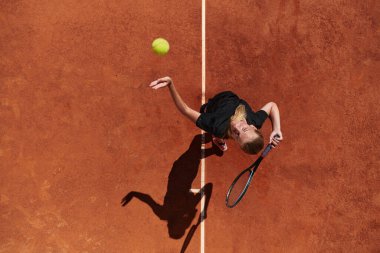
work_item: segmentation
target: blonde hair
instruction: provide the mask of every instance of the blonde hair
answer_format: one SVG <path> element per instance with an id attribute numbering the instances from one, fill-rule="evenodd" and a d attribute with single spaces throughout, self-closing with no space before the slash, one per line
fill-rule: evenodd
<path id="1" fill-rule="evenodd" d="M 245 107 L 243 104 L 239 104 L 237 108 L 235 110 L 235 114 L 230 117 L 230 121 L 228 122 L 231 122 L 235 120 L 241 120 L 247 117 L 247 115 Z M 227 137 L 230 138 L 231 138 L 232 133 L 230 128 L 228 128 L 227 133 Z"/>
<path id="2" fill-rule="evenodd" d="M 241 120 L 247 117 L 247 115 L 245 107 L 243 104 L 239 104 L 237 108 L 236 107 L 234 115 L 231 116 L 230 121 L 237 120 Z"/>
<path id="3" fill-rule="evenodd" d="M 250 141 L 242 145 L 241 148 L 245 153 L 250 154 L 256 154 L 263 148 L 264 144 L 264 139 L 262 134 L 259 130 L 255 129 L 255 134 L 256 132 L 257 137 Z M 230 122 L 234 120 L 241 120 L 246 118 L 247 117 L 247 113 L 244 105 L 243 104 L 239 104 L 239 106 L 235 109 L 235 113 L 230 118 Z M 227 135 L 228 138 L 231 138 L 232 133 L 230 128 L 228 128 Z"/>

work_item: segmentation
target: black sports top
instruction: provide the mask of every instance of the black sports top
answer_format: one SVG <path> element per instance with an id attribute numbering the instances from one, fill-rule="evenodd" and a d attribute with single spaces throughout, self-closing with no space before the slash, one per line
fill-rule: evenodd
<path id="1" fill-rule="evenodd" d="M 268 115 L 265 111 L 261 110 L 255 113 L 248 104 L 247 102 L 242 99 L 240 99 L 237 95 L 230 91 L 225 91 L 220 93 L 219 93 L 212 98 L 208 100 L 208 102 L 201 107 L 200 112 L 201 114 L 198 118 L 196 122 L 196 126 L 213 135 L 220 138 L 225 138 L 226 136 L 229 125 L 229 120 L 232 115 L 234 115 L 235 111 L 239 104 L 244 104 L 247 114 L 246 120 L 249 125 L 253 125 L 259 129 L 261 128 L 263 123 L 267 119 Z"/>

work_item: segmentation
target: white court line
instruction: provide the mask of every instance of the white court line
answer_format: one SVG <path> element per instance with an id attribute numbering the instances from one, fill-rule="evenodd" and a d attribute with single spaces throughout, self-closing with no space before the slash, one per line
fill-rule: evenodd
<path id="1" fill-rule="evenodd" d="M 200 191 L 200 189 L 190 189 L 190 192 L 195 193 L 199 193 Z"/>
<path id="2" fill-rule="evenodd" d="M 206 31 L 206 21 L 205 23 L 206 8 L 205 1 L 207 0 L 202 0 L 202 106 L 205 102 L 206 79 L 206 50 L 205 52 L 206 46 L 206 35 L 205 37 Z M 201 224 L 201 229 L 200 248 L 200 252 L 203 253 L 205 252 L 205 228 L 204 211 L 203 213 L 205 202 L 204 197 L 204 193 L 202 190 L 201 194 L 201 220 L 204 220 Z M 205 147 L 204 132 L 203 130 L 201 131 L 202 135 L 201 160 L 201 189 L 204 189 L 203 188 L 205 184 Z"/>

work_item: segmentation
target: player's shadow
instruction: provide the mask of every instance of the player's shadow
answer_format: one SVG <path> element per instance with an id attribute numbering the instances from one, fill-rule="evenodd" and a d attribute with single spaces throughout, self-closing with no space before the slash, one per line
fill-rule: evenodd
<path id="1" fill-rule="evenodd" d="M 149 205 L 153 212 L 162 220 L 167 221 L 168 232 L 170 237 L 174 239 L 178 239 L 182 238 L 186 230 L 191 224 L 197 212 L 196 208 L 202 197 L 205 196 L 205 206 L 202 214 L 200 214 L 197 223 L 198 226 L 207 216 L 207 209 L 212 193 L 212 183 L 207 183 L 199 192 L 195 193 L 191 192 L 191 187 L 193 182 L 197 175 L 201 158 L 201 141 L 202 135 L 196 135 L 193 139 L 188 149 L 175 161 L 168 177 L 167 191 L 164 198 L 164 202 L 161 206 L 149 194 L 133 191 L 129 192 L 121 201 L 122 206 L 127 205 L 134 197 Z M 222 156 L 223 152 L 213 145 L 212 148 L 204 149 L 204 158 L 213 155 Z M 188 235 L 185 241 L 183 249 L 187 247 L 192 236 Z M 205 134 L 205 143 L 211 142 L 211 135 Z"/>

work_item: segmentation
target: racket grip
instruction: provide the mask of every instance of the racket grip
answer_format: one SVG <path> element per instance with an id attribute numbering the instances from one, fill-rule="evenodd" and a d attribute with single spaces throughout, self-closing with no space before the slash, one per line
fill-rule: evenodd
<path id="1" fill-rule="evenodd" d="M 269 143 L 261 155 L 261 157 L 265 158 L 264 157 L 269 153 L 269 151 L 274 147 L 270 144 Z M 279 137 L 279 135 L 277 134 L 273 137 Z"/>
<path id="2" fill-rule="evenodd" d="M 261 156 L 262 157 L 264 158 L 269 152 L 272 148 L 272 145 L 270 144 L 268 145 L 267 146 L 263 152 Z"/>

